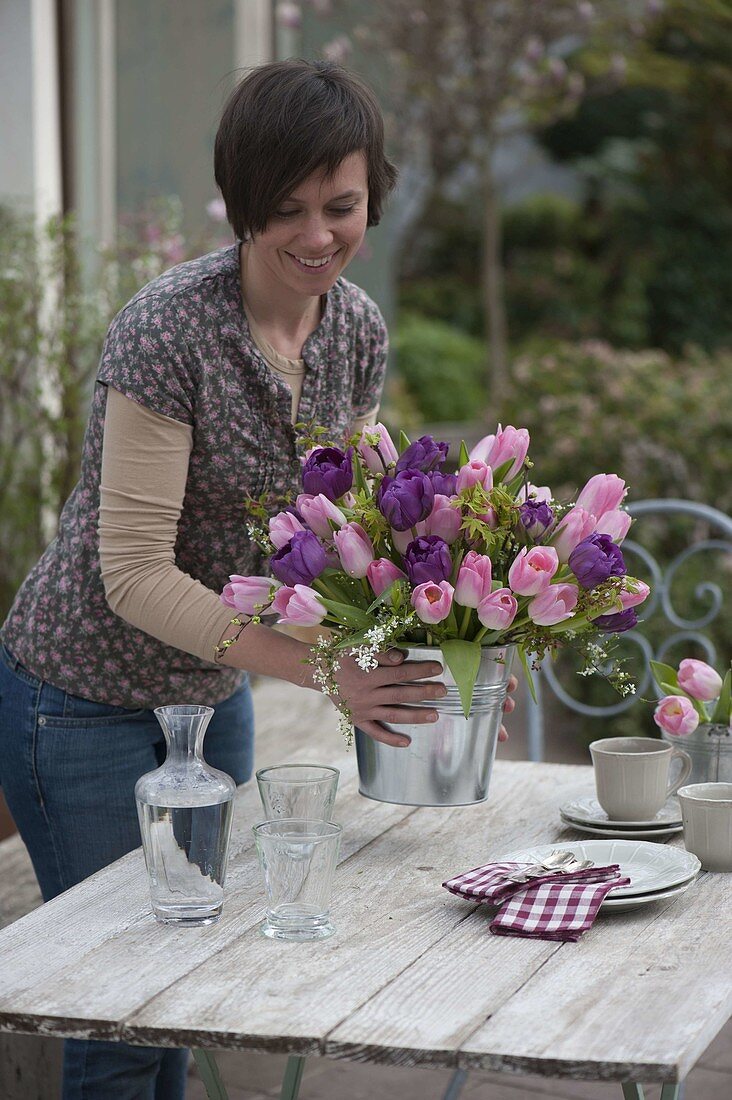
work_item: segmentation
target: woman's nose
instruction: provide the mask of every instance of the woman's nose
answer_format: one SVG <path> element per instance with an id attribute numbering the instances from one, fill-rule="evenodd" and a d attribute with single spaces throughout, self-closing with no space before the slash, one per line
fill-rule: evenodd
<path id="1" fill-rule="evenodd" d="M 333 233 L 326 221 L 321 218 L 313 218 L 303 228 L 300 238 L 302 242 L 302 246 L 312 258 L 319 256 L 333 243 Z"/>

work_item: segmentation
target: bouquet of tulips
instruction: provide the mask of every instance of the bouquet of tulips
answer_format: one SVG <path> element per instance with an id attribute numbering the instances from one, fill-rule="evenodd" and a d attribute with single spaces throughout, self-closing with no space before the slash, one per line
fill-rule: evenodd
<path id="1" fill-rule="evenodd" d="M 732 727 L 732 668 L 728 669 L 723 680 L 719 673 L 710 665 L 703 661 L 689 658 L 681 661 L 678 670 L 659 662 L 651 662 L 652 673 L 659 689 L 666 693 L 657 704 L 654 714 L 654 720 L 661 730 L 671 735 L 684 736 L 694 732 L 700 723 Z"/>
<path id="2" fill-rule="evenodd" d="M 375 668 L 377 652 L 401 643 L 439 646 L 459 688 L 465 716 L 469 714 L 482 647 L 515 644 L 530 680 L 530 665 L 570 642 L 584 656 L 584 674 L 597 670 L 608 654 L 600 643 L 603 636 L 628 630 L 637 623 L 635 607 L 648 596 L 649 586 L 627 575 L 620 546 L 632 522 L 621 506 L 627 489 L 623 480 L 612 473 L 592 476 L 573 503 L 559 503 L 548 487 L 531 484 L 528 430 L 509 426 L 485 437 L 469 452 L 463 442 L 457 462 L 448 463 L 448 445 L 426 434 L 412 443 L 402 432 L 398 448 L 381 423 L 366 428 L 345 450 L 324 439 L 320 428 L 308 436 L 302 470 L 302 493 L 271 517 L 265 499 L 250 502 L 250 534 L 268 554 L 272 577 L 232 576 L 221 597 L 225 604 L 249 616 L 274 615 L 280 623 L 330 628 L 313 647 L 314 678 L 325 692 L 337 696 L 336 674 L 342 653 L 352 654 L 363 669 Z M 616 669 L 608 677 L 623 694 L 635 690 L 626 674 Z"/>

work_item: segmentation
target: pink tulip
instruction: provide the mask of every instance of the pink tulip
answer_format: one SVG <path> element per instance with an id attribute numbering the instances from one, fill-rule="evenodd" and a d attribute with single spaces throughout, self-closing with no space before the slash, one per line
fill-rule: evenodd
<path id="1" fill-rule="evenodd" d="M 310 627 L 320 624 L 327 614 L 325 606 L 320 602 L 317 592 L 308 586 L 297 583 L 294 587 L 281 587 L 278 591 L 273 602 L 272 609 L 279 617 L 278 621 L 282 624 Z"/>
<path id="2" fill-rule="evenodd" d="M 459 507 L 454 507 L 451 503 L 451 498 L 441 494 L 436 494 L 432 511 L 421 526 L 425 535 L 436 535 L 444 539 L 448 544 L 452 544 L 458 537 L 462 523 L 462 516 Z"/>
<path id="3" fill-rule="evenodd" d="M 619 594 L 620 600 L 623 610 L 636 606 L 645 601 L 650 593 L 650 587 L 644 582 L 635 578 L 625 577 L 625 587 Z M 627 585 L 632 585 L 632 591 Z"/>
<path id="4" fill-rule="evenodd" d="M 559 561 L 556 548 L 547 546 L 536 546 L 529 549 L 525 548 L 521 549 L 511 566 L 508 573 L 508 581 L 512 590 L 521 595 L 534 595 L 546 588 L 559 567 Z"/>
<path id="5" fill-rule="evenodd" d="M 286 545 L 291 539 L 296 532 L 305 530 L 303 525 L 292 513 L 283 511 L 270 518 L 269 523 L 269 532 L 270 538 L 275 547 L 279 549 Z"/>
<path id="6" fill-rule="evenodd" d="M 394 581 L 402 579 L 407 579 L 406 574 L 387 558 L 379 558 L 370 562 L 367 569 L 367 577 L 373 591 L 377 597 L 389 588 Z"/>
<path id="7" fill-rule="evenodd" d="M 270 602 L 270 591 L 274 588 L 279 588 L 281 582 L 269 577 L 231 575 L 221 594 L 220 599 L 223 604 L 232 608 L 241 613 L 252 615 Z"/>
<path id="8" fill-rule="evenodd" d="M 491 630 L 503 630 L 508 628 L 512 623 L 518 611 L 518 602 L 508 588 L 500 588 L 485 596 L 478 605 L 477 614 L 481 624 Z"/>
<path id="9" fill-rule="evenodd" d="M 620 544 L 626 536 L 631 525 L 632 518 L 628 512 L 618 509 L 605 512 L 596 523 L 595 531 L 609 535 L 616 544 Z"/>
<path id="10" fill-rule="evenodd" d="M 510 481 L 521 470 L 528 451 L 530 440 L 528 430 L 524 428 L 517 429 L 509 425 L 504 429 L 499 425 L 497 433 L 483 438 L 472 450 L 469 456 L 471 460 L 477 459 L 483 462 L 494 470 L 512 458 L 515 460 L 505 476 L 504 481 Z"/>
<path id="11" fill-rule="evenodd" d="M 678 679 L 679 687 L 689 695 L 700 701 L 708 702 L 718 698 L 722 689 L 722 679 L 715 669 L 704 661 L 692 659 L 685 659 L 679 664 Z"/>
<path id="12" fill-rule="evenodd" d="M 445 580 L 438 583 L 426 582 L 416 586 L 411 594 L 411 602 L 419 619 L 426 624 L 435 624 L 444 620 L 449 615 L 452 604 L 454 588 Z"/>
<path id="13" fill-rule="evenodd" d="M 307 494 L 300 494 L 296 499 L 296 505 L 304 521 L 311 530 L 322 539 L 333 540 L 333 524 L 341 528 L 347 521 L 346 516 L 334 503 L 321 493 L 317 495 Z"/>
<path id="14" fill-rule="evenodd" d="M 551 626 L 571 618 L 578 600 L 578 589 L 576 585 L 565 583 L 557 583 L 548 587 L 529 602 L 527 609 L 529 617 L 537 626 Z"/>
<path id="15" fill-rule="evenodd" d="M 470 550 L 465 556 L 460 567 L 455 588 L 455 601 L 464 607 L 477 608 L 482 600 L 491 593 L 492 573 L 492 564 L 489 557 Z"/>
<path id="16" fill-rule="evenodd" d="M 350 522 L 343 525 L 339 530 L 334 533 L 334 543 L 343 568 L 351 577 L 362 578 L 367 575 L 368 567 L 375 557 L 372 543 L 365 531 L 358 523 Z"/>
<path id="17" fill-rule="evenodd" d="M 414 538 L 411 530 L 407 530 L 402 532 L 391 529 L 391 541 L 393 546 L 399 553 L 403 555 L 407 548 Z M 418 523 L 415 528 L 418 536 L 425 534 L 424 523 Z"/>
<path id="18" fill-rule="evenodd" d="M 561 520 L 552 543 L 562 563 L 566 563 L 577 544 L 593 532 L 595 525 L 595 516 L 588 512 L 584 508 L 575 507 Z"/>
<path id="19" fill-rule="evenodd" d="M 683 696 L 671 695 L 663 698 L 657 706 L 654 712 L 654 721 L 665 732 L 672 735 L 687 735 L 694 731 L 699 723 L 699 716 L 690 700 Z"/>
<path id="20" fill-rule="evenodd" d="M 367 468 L 374 473 L 384 473 L 387 466 L 398 461 L 398 452 L 384 424 L 378 423 L 372 426 L 368 425 L 364 427 L 357 448 L 358 452 Z M 367 435 L 373 438 L 376 434 L 379 438 L 378 453 L 375 447 L 366 442 Z"/>
<path id="21" fill-rule="evenodd" d="M 474 459 L 457 470 L 457 492 L 459 493 L 476 485 L 480 485 L 485 491 L 490 491 L 493 487 L 493 477 L 491 467 L 480 460 Z"/>
<path id="22" fill-rule="evenodd" d="M 613 474 L 598 474 L 590 478 L 579 494 L 575 505 L 583 508 L 597 517 L 603 516 L 606 512 L 618 509 L 627 491 L 625 483 L 621 478 Z"/>

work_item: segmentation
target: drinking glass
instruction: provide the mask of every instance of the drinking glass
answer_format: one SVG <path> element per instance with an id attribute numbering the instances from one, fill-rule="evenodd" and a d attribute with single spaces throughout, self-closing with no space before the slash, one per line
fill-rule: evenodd
<path id="1" fill-rule="evenodd" d="M 335 931 L 329 916 L 333 877 L 340 845 L 341 827 L 334 823 L 308 819 L 280 818 L 255 825 L 253 830 L 264 881 L 267 900 L 267 917 L 260 930 L 265 937 L 276 939 L 303 941 L 327 938 Z"/>
<path id="2" fill-rule="evenodd" d="M 339 777 L 339 770 L 333 767 L 305 764 L 287 764 L 259 769 L 256 774 L 260 796 L 267 820 L 278 818 L 293 818 L 327 821 L 331 819 Z"/>

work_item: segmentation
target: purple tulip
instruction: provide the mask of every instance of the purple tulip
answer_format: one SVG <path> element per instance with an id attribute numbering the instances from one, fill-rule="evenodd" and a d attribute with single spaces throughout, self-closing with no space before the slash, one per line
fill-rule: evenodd
<path id="1" fill-rule="evenodd" d="M 580 584 L 586 589 L 590 589 L 612 576 L 625 576 L 626 568 L 621 550 L 607 534 L 593 533 L 579 542 L 569 557 L 568 564 Z"/>
<path id="2" fill-rule="evenodd" d="M 545 502 L 530 499 L 520 506 L 519 513 L 519 524 L 527 536 L 533 540 L 541 539 L 554 523 L 554 513 L 550 506 Z"/>
<path id="3" fill-rule="evenodd" d="M 377 495 L 377 506 L 389 523 L 391 527 L 398 531 L 406 531 L 426 518 L 432 511 L 435 493 L 431 482 L 425 473 L 415 469 L 408 469 L 397 473 L 395 477 L 384 476 Z"/>
<path id="4" fill-rule="evenodd" d="M 352 466 L 353 448 L 349 448 L 346 453 L 334 447 L 315 449 L 305 461 L 302 473 L 303 487 L 306 493 L 315 495 L 322 494 L 334 502 L 350 490 L 353 484 L 353 470 Z"/>
<path id="5" fill-rule="evenodd" d="M 421 536 L 410 543 L 404 555 L 404 562 L 410 582 L 414 586 L 429 582 L 437 583 L 449 580 L 452 570 L 452 561 L 449 548 L 446 542 L 438 536 Z"/>
<path id="6" fill-rule="evenodd" d="M 300 584 L 309 586 L 324 570 L 328 563 L 325 551 L 315 535 L 309 531 L 302 531 L 294 534 L 289 542 L 270 557 L 270 565 L 273 575 L 284 584 L 291 587 Z"/>
<path id="7" fill-rule="evenodd" d="M 629 608 L 621 612 L 600 616 L 592 621 L 597 626 L 605 633 L 621 633 L 629 630 L 635 627 L 638 621 L 637 615 L 634 608 Z"/>
<path id="8" fill-rule="evenodd" d="M 436 442 L 431 435 L 423 435 L 420 439 L 409 445 L 399 458 L 396 464 L 397 473 L 409 469 L 417 469 L 426 473 L 441 467 L 447 457 L 449 446 L 446 442 Z"/>
<path id="9" fill-rule="evenodd" d="M 432 470 L 428 474 L 436 495 L 453 496 L 457 494 L 457 474 L 444 473 L 442 470 Z"/>

